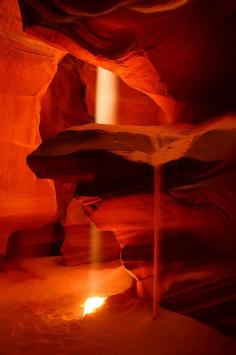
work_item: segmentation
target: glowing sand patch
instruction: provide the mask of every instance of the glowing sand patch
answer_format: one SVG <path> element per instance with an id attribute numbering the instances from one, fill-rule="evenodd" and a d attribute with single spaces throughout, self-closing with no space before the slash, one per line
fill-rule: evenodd
<path id="1" fill-rule="evenodd" d="M 87 315 L 85 314 L 90 314 L 94 312 L 97 308 L 99 308 L 104 305 L 106 298 L 107 297 L 91 297 L 87 299 L 84 304 L 84 309 L 83 316 Z"/>

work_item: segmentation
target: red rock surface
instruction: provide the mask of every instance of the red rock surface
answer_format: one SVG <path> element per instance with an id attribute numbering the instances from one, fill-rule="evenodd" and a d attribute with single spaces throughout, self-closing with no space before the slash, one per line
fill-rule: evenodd
<path id="1" fill-rule="evenodd" d="M 85 89 L 81 79 L 79 71 L 83 69 L 84 63 L 78 60 L 71 55 L 67 54 L 60 62 L 58 65 L 56 74 L 46 92 L 42 98 L 40 104 L 41 104 L 40 119 L 40 134 L 42 139 L 44 140 L 72 126 L 88 123 L 93 121 L 93 118 L 88 114 L 85 102 Z"/>
<path id="2" fill-rule="evenodd" d="M 173 5 L 174 9 L 166 11 L 159 0 L 138 1 L 134 0 L 122 1 L 108 1 L 104 2 L 106 10 L 98 7 L 96 1 L 90 1 L 86 7 L 82 1 L 71 0 L 69 4 L 59 0 L 53 6 L 48 3 L 40 6 L 40 0 L 32 2 L 25 0 L 19 0 L 24 27 L 27 31 L 59 47 L 67 50 L 83 61 L 111 70 L 130 86 L 150 96 L 162 110 L 163 114 L 159 118 L 164 124 L 186 119 L 186 110 L 189 110 L 188 119 L 195 123 L 217 115 L 235 110 L 235 97 L 234 86 L 236 75 L 235 65 L 236 55 L 233 44 L 235 36 L 235 0 L 209 0 L 163 1 Z"/>
<path id="3" fill-rule="evenodd" d="M 57 205 L 53 181 L 38 181 L 25 164 L 26 156 L 44 139 L 72 125 L 90 121 L 82 95 L 80 105 L 77 96 L 83 90 L 76 67 L 78 60 L 68 57 L 57 66 L 66 53 L 42 42 L 23 32 L 20 11 L 16 0 L 10 1 L 2 1 L 0 5 L 0 69 L 1 73 L 0 88 L 1 114 L 0 127 L 1 131 L 0 152 L 1 177 L 0 184 L 0 255 L 4 254 L 8 238 L 13 232 L 40 227 L 56 219 L 56 212 L 59 216 L 65 213 L 65 209 L 62 192 Z M 84 122 L 82 115 L 84 109 Z M 55 73 L 58 73 L 53 81 Z M 64 100 L 59 99 L 62 95 Z M 61 188 L 57 186 L 56 191 Z"/>
<path id="4" fill-rule="evenodd" d="M 163 184 L 161 194 L 161 242 L 160 246 L 161 288 L 161 303 L 168 308 L 193 316 L 231 334 L 235 333 L 235 174 L 236 98 L 234 89 L 236 80 L 235 21 L 236 6 L 234 0 L 158 0 L 56 1 L 50 2 L 18 0 L 3 0 L 0 5 L 0 88 L 1 118 L 0 163 L 1 169 L 0 192 L 0 254 L 4 254 L 9 235 L 8 256 L 37 255 L 45 242 L 49 247 L 45 254 L 50 253 L 55 235 L 52 225 L 59 223 L 66 237 L 62 250 L 66 262 L 72 264 L 91 261 L 109 260 L 119 257 L 113 231 L 120 245 L 122 262 L 148 296 L 152 295 L 153 237 L 153 166 L 163 165 Z M 114 127 L 91 125 L 71 128 L 94 120 L 96 88 L 96 69 L 98 65 L 117 74 L 116 122 L 125 126 Z M 91 254 L 90 245 L 92 233 L 84 219 L 84 211 L 103 233 L 100 234 L 100 259 Z M 29 165 L 37 176 L 32 173 L 26 163 L 27 156 Z"/>
<path id="5" fill-rule="evenodd" d="M 66 238 L 63 244 L 62 249 L 62 253 L 64 257 L 66 264 L 71 265 L 77 265 L 91 263 L 98 263 L 110 261 L 114 260 L 118 260 L 120 256 L 120 249 L 114 234 L 110 231 L 105 232 L 99 231 L 90 225 L 76 225 L 71 225 L 65 227 Z"/>
<path id="6" fill-rule="evenodd" d="M 4 253 L 7 237 L 15 230 L 41 225 L 50 221 L 55 213 L 56 209 L 55 194 L 53 184 L 47 181 L 40 181 L 36 179 L 25 163 L 26 156 L 40 143 L 39 126 L 40 118 L 39 114 L 40 108 L 40 100 L 51 81 L 57 69 L 57 64 L 62 57 L 63 52 L 47 45 L 23 32 L 20 12 L 16 1 L 1 1 L 0 8 L 0 44 L 1 48 L 0 55 L 0 90 L 1 112 L 0 128 L 1 132 L 0 151 L 1 180 L 0 184 L 0 227 L 1 231 L 0 246 L 0 254 Z"/>
<path id="7" fill-rule="evenodd" d="M 9 236 L 5 256 L 6 260 L 10 261 L 16 258 L 29 257 L 39 257 L 51 255 L 59 255 L 61 247 L 65 237 L 65 232 L 63 226 L 59 223 L 55 223 L 53 224 L 49 224 L 35 229 L 31 229 L 20 231 L 14 232 Z"/>
<path id="8" fill-rule="evenodd" d="M 73 182 L 76 186 L 75 191 L 86 213 L 99 230 L 113 230 L 121 248 L 121 260 L 128 271 L 137 279 L 143 294 L 152 298 L 153 270 L 153 222 L 154 212 L 153 189 L 153 168 L 147 164 L 163 163 L 163 183 L 160 210 L 160 227 L 161 235 L 159 264 L 161 272 L 161 303 L 176 311 L 192 315 L 228 332 L 233 332 L 235 316 L 231 309 L 234 302 L 236 245 L 234 236 L 236 231 L 235 186 L 235 122 L 233 117 L 225 117 L 207 125 L 198 126 L 198 129 L 189 126 L 187 130 L 172 127 L 172 136 L 169 132 L 170 127 L 152 127 L 110 126 L 93 124 L 72 128 L 42 143 L 28 158 L 28 164 L 40 178 L 52 178 L 64 182 Z M 183 147 L 182 151 L 177 149 L 171 154 L 170 146 L 175 142 L 177 147 Z M 220 148 L 217 139 L 224 143 Z M 180 159 L 175 159 L 177 151 Z M 218 295 L 216 304 L 214 295 Z"/>

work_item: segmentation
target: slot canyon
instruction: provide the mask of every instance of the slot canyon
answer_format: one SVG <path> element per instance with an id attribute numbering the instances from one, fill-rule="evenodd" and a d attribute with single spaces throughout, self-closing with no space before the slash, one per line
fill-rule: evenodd
<path id="1" fill-rule="evenodd" d="M 236 0 L 71 0 L 0 0 L 0 7 L 0 257 L 0 354 L 7 355 L 109 355 L 232 355 L 236 353 L 236 50 Z"/>

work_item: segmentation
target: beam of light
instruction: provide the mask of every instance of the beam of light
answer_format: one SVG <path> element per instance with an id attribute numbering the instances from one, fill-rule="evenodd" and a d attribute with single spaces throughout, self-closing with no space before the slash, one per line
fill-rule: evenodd
<path id="1" fill-rule="evenodd" d="M 116 124 L 116 117 L 117 85 L 117 79 L 116 75 L 109 71 L 100 67 L 97 68 L 96 92 L 96 100 L 95 119 L 97 123 L 106 124 Z"/>
<path id="2" fill-rule="evenodd" d="M 106 298 L 107 297 L 91 297 L 87 299 L 84 304 L 84 308 L 83 317 L 87 314 L 90 314 L 94 312 L 99 308 L 104 305 Z"/>
<path id="3" fill-rule="evenodd" d="M 161 192 L 162 176 L 162 172 L 161 167 L 155 165 L 154 170 L 154 253 L 153 276 L 153 319 L 155 319 L 159 313 L 160 293 L 160 271 L 159 267 L 160 259 L 160 244 L 161 232 L 160 228 L 161 216 Z"/>
<path id="4" fill-rule="evenodd" d="M 117 122 L 116 118 L 117 96 L 118 81 L 116 75 L 109 71 L 100 67 L 97 68 L 96 86 L 95 91 L 96 89 L 95 116 L 95 122 L 102 124 L 116 124 Z M 101 236 L 99 230 L 96 229 L 96 227 L 91 225 L 90 228 L 90 234 L 91 256 L 90 261 L 92 264 L 101 261 L 100 255 L 101 251 Z M 95 292 L 97 284 L 96 278 L 91 274 L 90 285 L 91 289 L 90 290 L 91 292 Z"/>

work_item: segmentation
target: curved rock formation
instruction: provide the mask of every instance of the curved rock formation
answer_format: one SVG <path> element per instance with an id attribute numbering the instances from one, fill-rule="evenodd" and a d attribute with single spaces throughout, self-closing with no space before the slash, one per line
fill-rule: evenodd
<path id="1" fill-rule="evenodd" d="M 101 230 L 110 230 L 114 232 L 121 248 L 121 260 L 129 272 L 137 279 L 139 288 L 147 296 L 152 297 L 153 255 L 153 220 L 154 212 L 153 189 L 153 170 L 150 164 L 163 163 L 163 186 L 160 209 L 160 219 L 161 241 L 160 247 L 161 293 L 161 303 L 174 310 L 189 314 L 212 324 L 227 332 L 233 332 L 235 324 L 231 306 L 235 299 L 235 268 L 236 246 L 234 237 L 236 229 L 236 210 L 233 202 L 236 196 L 235 183 L 236 172 L 234 158 L 236 143 L 235 121 L 228 116 L 213 123 L 182 131 L 178 128 L 169 133 L 170 128 L 157 128 L 97 125 L 93 124 L 68 130 L 42 143 L 39 148 L 28 156 L 28 164 L 40 178 L 51 178 L 64 182 L 72 182 L 76 184 L 75 193 L 89 218 Z M 183 148 L 176 160 L 178 149 L 171 150 L 169 146 L 175 143 Z M 219 154 L 217 139 L 225 143 Z M 223 296 L 219 295 L 214 299 L 218 288 Z M 212 314 L 208 316 L 207 311 L 209 306 Z"/>
<path id="2" fill-rule="evenodd" d="M 27 35 L 23 31 L 20 13 L 17 1 L 1 1 L 0 8 L 0 79 L 0 93 L 1 111 L 0 128 L 1 132 L 0 151 L 1 178 L 0 185 L 0 230 L 1 234 L 0 243 L 0 255 L 4 254 L 7 238 L 12 232 L 26 228 L 33 228 L 49 222 L 55 213 L 56 207 L 54 188 L 52 182 L 36 180 L 25 164 L 26 157 L 41 141 L 39 133 L 39 121 L 40 101 L 55 73 L 57 68 L 57 64 L 65 53 Z"/>
<path id="3" fill-rule="evenodd" d="M 0 73 L 1 127 L 0 158 L 1 171 L 0 192 L 1 203 L 0 210 L 0 254 L 4 254 L 7 239 L 10 235 L 7 251 L 8 257 L 54 254 L 53 241 L 59 225 L 59 233 L 55 253 L 60 253 L 61 240 L 65 237 L 62 252 L 67 263 L 72 264 L 118 258 L 118 251 L 113 231 L 120 245 L 122 263 L 137 281 L 139 292 L 150 298 L 152 294 L 153 264 L 153 166 L 162 165 L 163 183 L 161 194 L 160 243 L 161 304 L 169 308 L 195 317 L 209 323 L 230 334 L 235 334 L 235 213 L 236 99 L 234 87 L 236 80 L 236 53 L 234 44 L 236 33 L 236 5 L 234 0 L 111 0 L 99 1 L 57 0 L 49 1 L 33 0 L 3 0 L 0 5 Z M 97 66 L 110 70 L 117 75 L 117 126 L 112 127 L 86 123 L 93 122 L 95 109 L 96 71 Z M 84 212 L 100 230 L 100 258 L 95 259 L 90 250 L 92 233 L 84 219 Z M 45 180 L 36 179 L 26 164 L 26 161 L 37 177 Z"/>
<path id="4" fill-rule="evenodd" d="M 163 114 L 157 118 L 157 122 L 168 123 L 187 119 L 194 123 L 235 110 L 235 96 L 234 85 L 236 77 L 235 63 L 236 55 L 233 43 L 236 34 L 235 17 L 235 1 L 214 0 L 162 1 L 157 0 L 139 1 L 101 1 L 98 6 L 96 1 L 90 1 L 85 6 L 83 1 L 58 1 L 51 3 L 43 3 L 39 0 L 33 2 L 25 0 L 19 0 L 24 28 L 29 32 L 56 46 L 67 50 L 74 55 L 84 61 L 111 70 L 130 86 L 150 96 L 162 110 Z M 186 109 L 188 113 L 186 118 Z"/>

